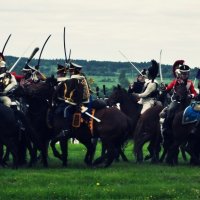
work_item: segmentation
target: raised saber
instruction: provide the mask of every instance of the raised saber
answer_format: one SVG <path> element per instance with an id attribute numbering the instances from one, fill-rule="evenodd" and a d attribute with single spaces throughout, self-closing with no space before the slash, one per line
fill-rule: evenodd
<path id="1" fill-rule="evenodd" d="M 7 39 L 4 45 L 1 53 L 3 54 L 6 46 L 11 36 L 11 34 L 10 34 Z"/>
<path id="2" fill-rule="evenodd" d="M 65 34 L 66 36 L 65 32 L 65 28 L 64 26 L 63 37 L 64 48 L 65 60 L 66 64 L 68 61 L 66 51 L 66 41 L 65 37 L 66 39 Z"/>
<path id="3" fill-rule="evenodd" d="M 120 50 L 119 52 L 131 65 L 136 69 L 139 74 L 143 76 L 143 75 L 135 65 L 131 62 L 129 60 Z"/>
<path id="4" fill-rule="evenodd" d="M 47 38 L 45 42 L 46 43 L 44 43 L 39 56 L 37 66 L 36 64 L 35 69 L 37 69 L 38 70 L 40 65 L 41 57 L 43 51 L 46 44 L 51 36 L 51 33 Z"/>
<path id="5" fill-rule="evenodd" d="M 161 48 L 160 53 L 159 66 L 160 78 L 161 82 L 163 82 L 162 71 L 161 64 L 162 50 Z"/>

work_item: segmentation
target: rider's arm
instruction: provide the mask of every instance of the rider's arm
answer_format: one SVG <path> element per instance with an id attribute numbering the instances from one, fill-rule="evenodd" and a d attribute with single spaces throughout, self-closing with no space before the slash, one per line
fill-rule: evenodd
<path id="1" fill-rule="evenodd" d="M 167 93 L 168 92 L 171 91 L 174 87 L 176 83 L 176 80 L 174 80 L 170 83 L 169 84 L 166 88 Z"/>
<path id="2" fill-rule="evenodd" d="M 194 87 L 194 85 L 191 80 L 191 84 L 189 89 L 193 99 L 195 97 L 197 96 L 197 93 Z"/>
<path id="3" fill-rule="evenodd" d="M 3 93 L 6 93 L 10 90 L 17 85 L 17 82 L 14 76 L 11 74 L 10 84 L 8 84 L 8 86 L 4 89 Z"/>
<path id="4" fill-rule="evenodd" d="M 156 90 L 156 83 L 155 82 L 151 83 L 153 82 L 149 82 L 146 89 L 143 93 L 138 94 L 138 97 L 142 98 L 146 97 L 152 92 L 155 90 Z"/>

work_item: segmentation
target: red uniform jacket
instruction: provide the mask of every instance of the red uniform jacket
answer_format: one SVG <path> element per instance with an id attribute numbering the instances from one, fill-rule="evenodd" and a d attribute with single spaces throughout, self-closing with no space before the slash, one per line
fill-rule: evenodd
<path id="1" fill-rule="evenodd" d="M 11 72 L 12 76 L 13 74 L 16 79 L 18 83 L 20 82 L 23 77 L 24 79 L 24 76 L 22 75 L 17 75 L 16 72 Z"/>
<path id="2" fill-rule="evenodd" d="M 194 85 L 192 81 L 191 80 L 187 80 L 187 86 L 186 84 L 187 89 L 192 96 L 192 97 L 196 97 L 197 95 L 197 93 L 195 89 L 194 90 Z M 173 80 L 166 88 L 167 93 L 168 92 L 172 90 L 176 84 L 177 83 L 177 79 Z"/>

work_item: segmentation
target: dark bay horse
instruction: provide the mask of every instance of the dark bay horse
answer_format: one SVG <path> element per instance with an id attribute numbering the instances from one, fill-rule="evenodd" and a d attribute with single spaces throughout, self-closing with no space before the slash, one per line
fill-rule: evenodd
<path id="1" fill-rule="evenodd" d="M 132 129 L 132 123 L 129 117 L 128 117 L 116 107 L 111 107 L 107 108 L 100 109 L 96 111 L 95 116 L 96 117 L 102 121 L 99 123 L 95 121 L 94 124 L 94 137 L 100 138 L 102 143 L 103 148 L 105 148 L 106 152 L 106 154 L 102 155 L 94 161 L 94 165 L 100 164 L 103 162 L 105 163 L 104 167 L 108 167 L 113 161 L 120 152 L 121 148 L 127 140 Z"/>
<path id="2" fill-rule="evenodd" d="M 150 141 L 150 144 L 148 148 L 148 149 L 153 160 L 154 159 L 158 157 L 158 153 L 160 149 L 160 133 L 159 114 L 163 107 L 159 105 L 157 105 L 151 108 L 145 112 L 141 116 L 140 113 L 142 105 L 137 103 L 137 98 L 131 94 L 130 94 L 124 89 L 119 86 L 115 88 L 114 89 L 112 95 L 110 96 L 108 100 L 110 104 L 120 103 L 120 107 L 123 112 L 131 119 L 132 123 L 132 132 L 134 133 L 132 136 L 134 140 L 134 151 L 137 161 L 140 162 L 143 160 L 142 148 L 145 142 Z"/>
<path id="3" fill-rule="evenodd" d="M 159 161 L 159 153 L 161 149 L 161 143 L 162 139 L 160 125 L 160 119 L 159 115 L 163 108 L 163 106 L 161 105 L 156 105 L 146 110 L 140 117 L 137 124 L 134 135 L 134 153 L 136 157 L 137 162 L 142 162 L 143 160 L 143 154 L 142 149 L 144 144 L 149 141 L 150 142 L 148 148 L 149 153 L 150 153 L 146 158 L 151 159 L 152 162 L 155 163 Z"/>
<path id="4" fill-rule="evenodd" d="M 73 137 L 77 139 L 86 146 L 87 152 L 84 161 L 89 165 L 93 164 L 94 165 L 104 164 L 105 167 L 107 167 L 112 163 L 115 158 L 116 151 L 118 151 L 121 146 L 124 142 L 128 133 L 130 132 L 130 119 L 122 112 L 118 109 L 113 107 L 106 107 L 105 101 L 103 106 L 98 106 L 98 99 L 96 102 L 92 102 L 92 107 L 95 111 L 94 117 L 98 118 L 101 122 L 97 122 L 94 118 L 93 123 L 93 132 L 92 134 L 85 120 L 79 127 L 75 128 L 73 127 L 70 135 L 63 134 L 64 126 L 67 120 L 71 119 L 64 119 L 63 116 L 56 116 L 54 113 L 54 117 L 53 124 L 54 132 L 58 136 L 53 140 L 51 141 L 51 145 L 55 156 L 63 160 L 63 164 L 66 165 L 67 161 L 66 141 L 71 137 Z M 100 138 L 102 142 L 102 146 L 106 149 L 106 153 L 98 158 L 92 163 L 95 151 L 95 147 L 92 142 L 92 138 Z M 61 145 L 62 155 L 57 151 L 55 144 L 58 141 L 60 141 Z M 70 85 L 73 85 L 68 83 L 67 88 L 70 92 Z M 79 97 L 82 95 L 78 95 L 75 97 Z M 73 89 L 75 91 L 76 95 L 78 93 Z"/>

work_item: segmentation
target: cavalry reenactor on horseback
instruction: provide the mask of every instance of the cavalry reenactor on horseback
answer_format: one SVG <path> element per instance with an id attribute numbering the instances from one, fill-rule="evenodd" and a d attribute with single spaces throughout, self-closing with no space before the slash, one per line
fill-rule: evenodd
<path id="1" fill-rule="evenodd" d="M 174 63 L 179 64 L 178 67 L 174 71 L 175 73 L 174 74 L 176 78 L 165 88 L 163 88 L 163 91 L 167 93 L 171 91 L 172 89 L 173 93 L 171 99 L 171 103 L 161 112 L 161 116 L 164 115 L 166 115 L 163 125 L 163 131 L 169 128 L 170 128 L 171 124 L 172 121 L 175 113 L 178 108 L 179 104 L 179 102 L 176 98 L 176 94 L 175 87 L 177 84 L 185 84 L 188 92 L 188 98 L 192 99 L 193 98 L 197 96 L 197 93 L 195 89 L 194 90 L 194 85 L 192 81 L 188 79 L 189 77 L 190 68 L 189 66 L 184 64 L 184 61 L 180 60 L 180 61 Z"/>
<path id="2" fill-rule="evenodd" d="M 131 84 L 130 84 L 128 89 L 128 93 L 141 93 L 143 90 L 145 82 L 146 76 L 146 71 L 148 70 L 144 69 L 141 71 L 142 72 L 138 74 L 136 81 L 135 81 Z"/>
<path id="3" fill-rule="evenodd" d="M 0 91 L 1 89 L 0 94 L 1 94 L 0 98 L 0 102 L 1 102 L 5 105 L 9 107 L 10 107 L 12 103 L 11 99 L 7 96 L 9 91 L 10 91 L 15 87 L 17 86 L 17 82 L 14 76 L 8 71 L 7 70 L 5 59 L 2 53 L 0 53 L 0 88 L 1 86 Z"/>
<path id="4" fill-rule="evenodd" d="M 59 85 L 60 83 L 67 80 L 67 73 L 69 69 L 69 67 L 61 65 L 62 64 L 58 64 L 57 67 L 57 81 Z"/>
<path id="5" fill-rule="evenodd" d="M 141 103 L 143 106 L 141 113 L 141 115 L 145 111 L 153 106 L 154 106 L 157 101 L 158 93 L 159 93 L 158 88 L 158 84 L 155 79 L 158 73 L 159 67 L 158 63 L 154 60 L 151 61 L 152 65 L 147 70 L 147 78 L 150 80 L 146 80 L 142 93 L 138 94 L 136 92 L 136 96 L 141 99 L 140 100 L 139 103 Z"/>
<path id="6" fill-rule="evenodd" d="M 25 87 L 30 85 L 34 83 L 38 83 L 42 81 L 45 81 L 46 79 L 46 78 L 41 72 L 34 68 L 29 65 L 24 65 L 26 66 L 22 69 L 23 77 L 20 82 L 20 86 Z"/>
<path id="7" fill-rule="evenodd" d="M 59 114 L 64 113 L 64 118 L 66 118 L 66 122 L 65 124 L 64 131 L 63 129 L 65 135 L 71 133 L 71 128 L 74 115 L 75 111 L 80 112 L 82 105 L 86 105 L 89 103 L 90 99 L 90 93 L 88 84 L 85 77 L 81 72 L 82 66 L 78 65 L 74 63 L 70 62 L 69 69 L 70 74 L 70 78 L 68 78 L 64 81 L 63 81 L 57 87 L 54 99 L 56 98 L 56 104 L 55 114 Z"/>

